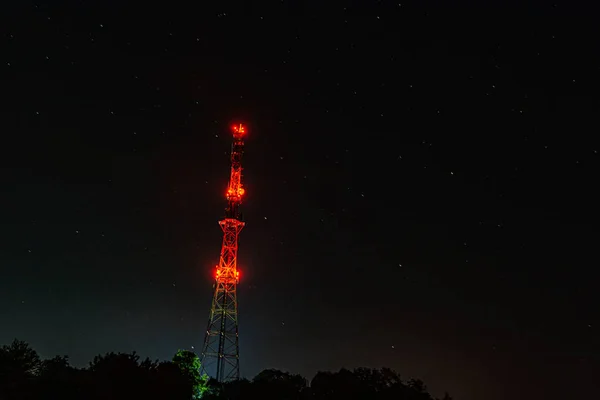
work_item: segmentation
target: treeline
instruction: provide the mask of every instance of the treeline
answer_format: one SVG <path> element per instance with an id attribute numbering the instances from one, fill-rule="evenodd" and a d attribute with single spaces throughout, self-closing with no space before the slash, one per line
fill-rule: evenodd
<path id="1" fill-rule="evenodd" d="M 352 371 L 343 369 L 338 372 L 320 372 L 309 382 L 302 376 L 271 369 L 264 370 L 251 380 L 244 379 L 222 385 L 201 375 L 199 358 L 193 352 L 182 350 L 177 352 L 171 361 L 156 362 L 149 359 L 141 360 L 136 353 L 108 353 L 94 358 L 87 368 L 74 368 L 69 363 L 68 356 L 59 356 L 44 360 L 26 342 L 15 340 L 11 344 L 0 347 L 0 400 L 42 400 L 46 399 L 75 400 L 131 400 L 135 399 L 154 400 L 188 400 L 192 399 L 221 400 L 251 400 L 255 399 L 266 400 L 354 400 L 434 400 L 422 381 L 414 379 L 402 381 L 397 373 L 390 369 L 374 369 L 360 368 Z M 451 400 L 447 393 L 442 400 Z"/>

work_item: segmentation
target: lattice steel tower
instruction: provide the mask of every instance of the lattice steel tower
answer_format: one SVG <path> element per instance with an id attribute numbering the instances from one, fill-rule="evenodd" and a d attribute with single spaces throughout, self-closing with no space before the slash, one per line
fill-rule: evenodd
<path id="1" fill-rule="evenodd" d="M 237 266 L 238 236 L 245 224 L 241 219 L 240 205 L 245 191 L 241 182 L 242 171 L 241 162 L 244 144 L 243 139 L 247 129 L 242 125 L 233 126 L 233 142 L 231 154 L 231 172 L 228 188 L 226 193 L 227 205 L 225 212 L 225 218 L 218 222 L 223 231 L 223 239 L 219 263 L 216 267 L 215 274 L 214 293 L 201 359 L 202 372 L 206 374 L 220 382 L 239 379 L 239 357 L 237 287 L 239 280 L 239 273 Z"/>

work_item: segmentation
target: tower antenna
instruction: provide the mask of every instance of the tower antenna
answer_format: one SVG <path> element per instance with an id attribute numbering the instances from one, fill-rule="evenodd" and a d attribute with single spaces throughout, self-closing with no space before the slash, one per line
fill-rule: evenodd
<path id="1" fill-rule="evenodd" d="M 232 127 L 233 135 L 233 141 L 231 155 L 231 170 L 229 184 L 226 192 L 227 206 L 225 210 L 225 217 L 219 223 L 223 232 L 223 239 L 219 262 L 215 270 L 214 292 L 201 359 L 202 372 L 221 382 L 239 379 L 239 346 L 238 323 L 237 286 L 239 279 L 239 272 L 237 268 L 238 236 L 245 224 L 242 220 L 240 207 L 245 191 L 241 183 L 242 171 L 241 162 L 244 145 L 243 139 L 246 133 L 246 126 L 239 124 Z"/>

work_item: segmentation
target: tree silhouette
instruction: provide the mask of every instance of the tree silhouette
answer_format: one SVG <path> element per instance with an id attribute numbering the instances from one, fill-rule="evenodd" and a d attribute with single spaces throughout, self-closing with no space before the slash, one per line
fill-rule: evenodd
<path id="1" fill-rule="evenodd" d="M 398 374 L 389 368 L 375 369 L 368 368 L 342 369 L 337 372 L 318 372 L 311 381 L 310 388 L 302 376 L 274 369 L 265 369 L 251 380 L 243 379 L 222 384 L 201 375 L 199 358 L 191 351 L 181 350 L 175 354 L 172 361 L 157 362 L 146 359 L 140 362 L 140 357 L 135 353 L 109 353 L 94 357 L 88 368 L 78 369 L 71 366 L 66 355 L 43 360 L 24 342 L 16 340 L 11 344 L 0 347 L 0 400 L 130 400 L 134 399 L 155 400 L 245 400 L 249 399 L 278 400 L 433 400 L 423 381 L 413 378 L 404 383 Z M 453 400 L 446 392 L 442 400 Z"/>
<path id="2" fill-rule="evenodd" d="M 179 399 L 184 400 L 190 400 L 192 389 L 188 377 L 183 374 L 179 366 L 172 362 L 166 361 L 158 364 L 155 371 L 155 375 L 151 376 L 152 382 L 152 395 L 148 398 L 160 400 L 166 399 L 173 400 Z"/>
<path id="3" fill-rule="evenodd" d="M 69 363 L 68 356 L 55 356 L 54 358 L 41 361 L 38 373 L 36 389 L 38 393 L 38 399 L 59 399 L 68 400 L 81 398 L 86 393 L 85 389 L 82 385 L 82 378 L 84 371 L 72 367 Z"/>
<path id="4" fill-rule="evenodd" d="M 426 386 L 423 381 L 419 379 L 412 378 L 407 382 L 408 392 L 408 398 L 411 400 L 432 400 L 432 398 L 428 392 Z"/>
<path id="5" fill-rule="evenodd" d="M 192 399 L 200 399 L 208 390 L 208 375 L 201 375 L 201 367 L 199 357 L 194 353 L 187 350 L 179 350 L 173 358 L 173 364 L 179 367 L 184 376 L 187 378 L 191 386 L 191 393 Z"/>
<path id="6" fill-rule="evenodd" d="M 314 396 L 318 399 L 325 399 L 342 398 L 353 399 L 359 397 L 357 381 L 351 371 L 342 368 L 338 373 L 326 372 L 318 372 L 311 382 L 311 386 Z"/>
<path id="7" fill-rule="evenodd" d="M 140 376 L 142 372 L 139 366 L 139 356 L 136 354 L 115 353 L 111 352 L 104 355 L 96 356 L 90 364 L 88 370 L 91 374 L 92 381 L 91 386 L 92 391 L 91 395 L 96 399 L 127 398 L 140 397 L 140 391 L 144 388 L 140 385 L 142 380 Z"/>
<path id="8" fill-rule="evenodd" d="M 255 390 L 255 386 L 247 379 L 243 379 L 222 383 L 216 381 L 211 379 L 209 383 L 210 390 L 203 396 L 202 400 L 213 400 L 226 399 L 230 400 L 262 398 L 259 393 Z"/>
<path id="9" fill-rule="evenodd" d="M 69 363 L 68 356 L 55 356 L 54 358 L 41 361 L 38 373 L 41 378 L 48 379 L 62 379 L 67 378 L 73 369 Z"/>
<path id="10" fill-rule="evenodd" d="M 32 384 L 40 366 L 40 358 L 36 351 L 29 347 L 26 342 L 15 339 L 10 345 L 3 345 L 0 349 L 0 398 L 12 399 L 13 398 L 20 398 L 24 399 L 33 397 L 33 388 Z"/>
<path id="11" fill-rule="evenodd" d="M 252 381 L 256 389 L 260 394 L 261 398 L 268 400 L 286 400 L 299 399 L 303 391 L 307 386 L 307 380 L 301 376 L 288 373 L 273 369 L 266 369 L 258 374 Z"/>
<path id="12" fill-rule="evenodd" d="M 27 376 L 35 376 L 40 365 L 40 358 L 36 351 L 29 347 L 29 346 L 26 342 L 15 339 L 10 345 L 3 345 L 0 349 L 0 360 L 2 361 L 0 373 L 7 374 L 11 374 Z"/>

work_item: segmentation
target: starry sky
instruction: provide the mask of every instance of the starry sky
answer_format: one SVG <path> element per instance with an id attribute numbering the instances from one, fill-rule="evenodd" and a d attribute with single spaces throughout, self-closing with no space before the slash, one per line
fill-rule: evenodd
<path id="1" fill-rule="evenodd" d="M 0 133 L 0 344 L 17 337 L 27 341 L 45 357 L 68 353 L 74 365 L 83 366 L 98 353 L 133 350 L 155 359 L 169 359 L 179 347 L 200 351 L 210 306 L 212 269 L 217 262 L 222 238 L 217 222 L 224 214 L 232 121 L 248 123 L 244 170 L 246 227 L 239 238 L 241 375 L 251 377 L 264 368 L 278 368 L 312 377 L 317 370 L 390 366 L 406 377 L 421 377 L 435 396 L 447 391 L 457 399 L 580 399 L 600 389 L 591 372 L 600 367 L 597 265 L 600 154 L 598 29 L 592 9 L 577 9 L 564 1 L 413 1 L 293 1 L 164 3 L 102 0 L 2 2 L 0 14 Z"/>

